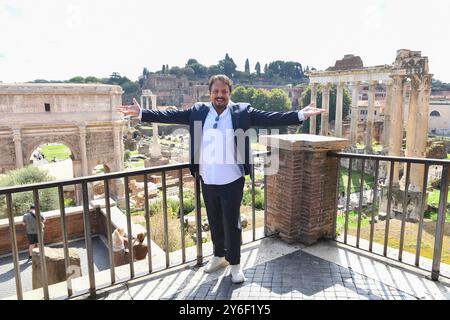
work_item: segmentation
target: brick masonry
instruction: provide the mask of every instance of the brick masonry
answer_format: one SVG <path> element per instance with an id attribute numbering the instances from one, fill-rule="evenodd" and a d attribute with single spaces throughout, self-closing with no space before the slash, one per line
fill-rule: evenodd
<path id="1" fill-rule="evenodd" d="M 279 232 L 280 238 L 289 243 L 300 242 L 306 244 L 311 244 L 324 237 L 334 237 L 334 232 L 337 168 L 338 162 L 337 158 L 327 157 L 327 151 L 339 151 L 347 145 L 348 140 L 327 137 L 304 135 L 298 135 L 293 140 L 291 135 L 287 141 L 284 134 L 276 137 L 271 136 L 269 146 L 274 146 L 273 139 L 278 139 L 279 161 L 279 168 L 278 173 L 267 177 L 267 226 L 269 231 Z"/>
<path id="2" fill-rule="evenodd" d="M 52 213 L 47 219 L 45 224 L 44 239 L 44 243 L 47 244 L 62 242 L 62 237 L 61 220 L 59 214 L 56 215 Z M 83 215 L 82 211 L 78 211 L 66 215 L 66 219 L 67 231 L 69 240 L 80 238 L 84 238 L 84 230 Z M 10 234 L 8 221 L 5 218 L 0 225 L 0 254 L 7 254 L 12 251 Z M 90 211 L 90 221 L 92 234 L 101 234 L 106 235 L 106 224 L 105 217 L 95 209 Z M 28 243 L 25 226 L 21 221 L 21 217 L 17 218 L 16 216 L 16 236 L 18 248 L 20 250 L 24 250 L 28 248 Z"/>

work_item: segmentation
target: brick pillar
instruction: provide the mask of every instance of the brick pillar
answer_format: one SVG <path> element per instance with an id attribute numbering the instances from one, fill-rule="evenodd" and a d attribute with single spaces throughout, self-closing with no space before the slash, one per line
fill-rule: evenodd
<path id="1" fill-rule="evenodd" d="M 269 232 L 279 232 L 281 239 L 289 243 L 300 242 L 306 244 L 311 244 L 323 237 L 334 237 L 334 227 L 336 192 L 337 167 L 338 159 L 334 157 L 327 157 L 327 151 L 339 151 L 349 146 L 349 141 L 341 138 L 302 134 L 276 135 L 267 136 L 266 145 L 272 149 L 271 159 L 272 163 L 278 159 L 279 168 L 276 173 L 267 177 L 267 227 Z"/>

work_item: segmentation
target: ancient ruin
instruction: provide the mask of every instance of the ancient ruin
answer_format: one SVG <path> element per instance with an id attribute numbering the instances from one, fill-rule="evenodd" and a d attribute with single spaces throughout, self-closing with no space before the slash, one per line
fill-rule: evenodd
<path id="1" fill-rule="evenodd" d="M 4 173 L 10 170 L 20 168 L 28 164 L 34 150 L 41 145 L 48 143 L 61 143 L 70 148 L 73 162 L 73 177 L 89 176 L 97 165 L 103 165 L 106 172 L 121 171 L 123 167 L 123 156 L 124 152 L 122 140 L 124 122 L 120 114 L 116 111 L 116 107 L 121 104 L 122 89 L 118 86 L 94 84 L 41 84 L 28 83 L 24 84 L 0 84 L 0 173 Z M 117 194 L 118 189 L 112 186 L 112 195 Z M 77 190 L 78 197 L 81 190 Z"/>
<path id="2" fill-rule="evenodd" d="M 331 67 L 324 71 L 314 71 L 309 74 L 311 87 L 311 102 L 317 98 L 317 86 L 320 85 L 322 90 L 322 107 L 329 111 L 329 94 L 330 86 L 337 85 L 336 116 L 334 132 L 337 137 L 342 137 L 343 88 L 349 86 L 352 93 L 350 132 L 351 150 L 356 150 L 356 138 L 358 122 L 358 105 L 361 83 L 369 84 L 367 122 L 365 137 L 366 152 L 371 154 L 373 137 L 375 101 L 375 89 L 377 85 L 382 84 L 386 86 L 386 98 L 384 112 L 383 137 L 382 141 L 384 154 L 395 156 L 401 156 L 425 158 L 426 154 L 428 126 L 429 103 L 431 91 L 431 82 L 432 76 L 429 72 L 428 63 L 428 58 L 422 56 L 420 51 L 401 49 L 397 51 L 395 62 L 389 65 L 384 65 L 369 67 L 363 67 L 361 58 L 348 55 L 342 60 L 336 62 L 335 67 Z M 412 164 L 411 168 L 410 191 L 417 195 L 411 196 L 419 201 L 423 183 L 424 166 Z M 321 118 L 321 135 L 329 135 L 328 120 L 329 116 L 327 111 Z M 394 185 L 399 187 L 400 178 L 398 163 L 394 168 Z M 315 135 L 316 119 L 312 118 L 310 124 L 310 133 Z M 405 98 L 406 94 L 405 86 L 409 79 L 409 100 L 406 104 Z M 402 143 L 404 132 L 406 130 L 406 146 L 404 154 L 402 150 Z M 420 211 L 420 204 L 413 211 Z"/>

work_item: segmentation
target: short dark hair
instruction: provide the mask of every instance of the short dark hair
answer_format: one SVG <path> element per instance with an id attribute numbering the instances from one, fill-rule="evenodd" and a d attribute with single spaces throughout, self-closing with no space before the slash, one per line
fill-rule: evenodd
<path id="1" fill-rule="evenodd" d="M 31 204 L 33 205 L 30 205 L 30 209 L 35 209 L 35 205 Z"/>
<path id="2" fill-rule="evenodd" d="M 231 79 L 228 76 L 221 74 L 218 75 L 214 75 L 210 77 L 208 85 L 209 85 L 209 92 L 211 92 L 211 89 L 214 82 L 219 81 L 223 82 L 224 84 L 228 85 L 231 94 L 233 84 Z"/>

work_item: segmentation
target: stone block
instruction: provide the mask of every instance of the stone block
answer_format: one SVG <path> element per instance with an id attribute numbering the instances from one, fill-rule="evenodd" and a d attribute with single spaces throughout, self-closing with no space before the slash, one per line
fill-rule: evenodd
<path id="1" fill-rule="evenodd" d="M 66 281 L 66 272 L 64 257 L 64 252 L 63 248 L 55 248 L 45 247 L 45 257 L 48 279 L 48 285 L 50 285 L 61 282 Z M 35 289 L 42 287 L 41 263 L 39 249 L 33 249 L 32 258 L 32 288 Z M 78 277 L 82 275 L 81 268 L 80 257 L 77 249 L 73 248 L 69 248 L 69 269 L 67 273 L 72 274 L 71 278 Z"/>

